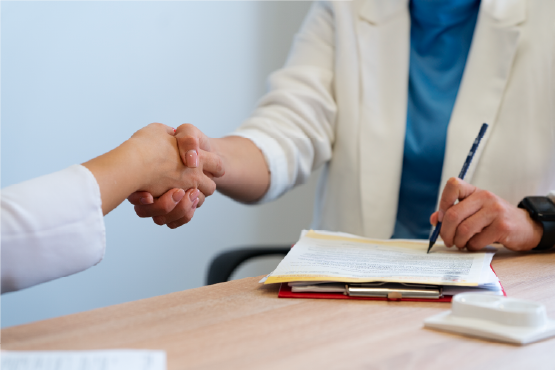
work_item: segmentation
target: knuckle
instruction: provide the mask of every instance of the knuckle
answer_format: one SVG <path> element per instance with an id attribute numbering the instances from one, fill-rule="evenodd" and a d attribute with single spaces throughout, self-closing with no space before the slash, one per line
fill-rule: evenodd
<path id="1" fill-rule="evenodd" d="M 179 124 L 178 128 L 183 129 L 190 129 L 191 127 L 195 127 L 192 124 L 188 123 L 184 123 L 180 125 Z"/>
<path id="2" fill-rule="evenodd" d="M 153 217 L 152 219 L 155 224 L 160 225 L 160 226 L 164 224 L 164 219 L 161 217 Z"/>
<path id="3" fill-rule="evenodd" d="M 164 202 L 164 203 L 161 208 L 161 212 L 162 211 L 167 214 L 173 210 L 175 206 L 169 202 Z"/>
<path id="4" fill-rule="evenodd" d="M 476 242 L 473 240 L 469 240 L 467 243 L 467 248 L 470 250 L 474 250 L 478 249 Z"/>
<path id="5" fill-rule="evenodd" d="M 173 212 L 176 214 L 177 218 L 181 217 L 187 210 L 187 209 L 189 206 L 189 198 L 185 198 L 185 196 L 176 206 Z"/>
<path id="6" fill-rule="evenodd" d="M 482 248 L 483 246 L 477 241 L 473 239 L 471 239 L 467 244 L 467 248 L 470 250 L 478 250 Z"/>
<path id="7" fill-rule="evenodd" d="M 506 210 L 506 208 L 504 204 L 500 202 L 497 201 L 497 199 L 496 197 L 495 201 L 491 202 L 490 206 L 492 211 L 496 214 L 500 215 L 505 214 Z"/>
<path id="8" fill-rule="evenodd" d="M 494 212 L 498 214 L 503 214 L 505 213 L 505 209 L 504 205 L 498 202 L 494 202 L 492 206 Z"/>
<path id="9" fill-rule="evenodd" d="M 172 223 L 173 228 L 181 227 L 182 226 L 190 222 L 192 218 L 192 215 L 186 215 L 180 218 L 180 219 L 173 222 Z"/>
<path id="10" fill-rule="evenodd" d="M 184 134 L 179 134 L 176 138 L 179 146 L 185 148 L 196 147 L 198 144 L 198 138 L 193 137 L 189 136 L 185 136 Z"/>
<path id="11" fill-rule="evenodd" d="M 467 223 L 461 223 L 457 229 L 457 234 L 464 238 L 467 238 L 472 234 L 473 230 L 471 226 Z"/>
<path id="12" fill-rule="evenodd" d="M 147 217 L 147 216 L 143 207 L 136 205 L 134 207 L 135 213 L 136 213 L 138 217 L 143 218 Z"/>
<path id="13" fill-rule="evenodd" d="M 197 130 L 195 126 L 189 123 L 185 123 L 178 126 L 177 131 L 185 135 L 189 135 L 192 133 L 196 132 L 196 130 Z"/>
<path id="14" fill-rule="evenodd" d="M 460 249 L 464 248 L 466 245 L 460 240 L 455 240 L 454 243 L 455 246 Z"/>
<path id="15" fill-rule="evenodd" d="M 206 191 L 205 196 L 212 196 L 216 189 L 216 184 L 211 180 L 210 180 L 208 185 L 207 192 Z"/>
<path id="16" fill-rule="evenodd" d="M 459 217 L 455 211 L 452 210 L 454 209 L 450 209 L 446 211 L 444 215 L 444 222 L 454 224 L 458 224 L 459 218 L 458 220 Z"/>
<path id="17" fill-rule="evenodd" d="M 178 222 L 180 221 L 175 221 L 170 223 L 169 224 L 168 222 L 167 227 L 171 229 L 175 229 L 183 225 L 182 224 L 182 223 Z"/>
<path id="18" fill-rule="evenodd" d="M 218 158 L 216 163 L 217 171 L 220 176 L 223 176 L 225 174 L 225 170 L 222 162 L 220 158 Z"/>
<path id="19" fill-rule="evenodd" d="M 492 202 L 496 205 L 500 205 L 500 204 L 496 195 L 490 191 L 486 190 L 482 190 L 481 193 L 482 197 L 488 202 Z"/>

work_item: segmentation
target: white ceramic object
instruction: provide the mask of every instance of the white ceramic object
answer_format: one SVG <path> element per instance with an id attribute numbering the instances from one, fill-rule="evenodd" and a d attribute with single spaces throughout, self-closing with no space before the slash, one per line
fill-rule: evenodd
<path id="1" fill-rule="evenodd" d="M 424 319 L 425 327 L 506 342 L 521 344 L 526 344 L 550 337 L 555 335 L 555 320 L 547 318 L 545 306 L 536 302 L 510 298 L 481 293 L 462 293 L 453 297 L 452 304 L 452 310 Z"/>

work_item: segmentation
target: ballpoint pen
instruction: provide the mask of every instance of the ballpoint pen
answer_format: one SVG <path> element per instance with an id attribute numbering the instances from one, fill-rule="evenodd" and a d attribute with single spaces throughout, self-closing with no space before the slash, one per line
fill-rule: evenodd
<path id="1" fill-rule="evenodd" d="M 488 128 L 488 124 L 484 123 L 481 127 L 480 131 L 473 144 L 467 156 L 460 173 L 458 177 L 463 180 L 475 154 L 484 135 Z M 438 221 L 438 222 L 430 238 L 429 245 L 427 252 L 428 254 L 435 243 L 439 235 L 441 228 L 442 223 Z"/>

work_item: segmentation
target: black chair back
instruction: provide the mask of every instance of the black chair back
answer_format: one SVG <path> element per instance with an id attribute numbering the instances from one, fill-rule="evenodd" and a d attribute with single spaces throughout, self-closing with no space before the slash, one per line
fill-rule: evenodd
<path id="1" fill-rule="evenodd" d="M 207 285 L 211 285 L 228 281 L 236 268 L 244 262 L 252 258 L 262 256 L 280 254 L 285 256 L 291 248 L 289 244 L 288 246 L 275 246 L 260 248 L 253 247 L 240 248 L 225 252 L 222 253 L 213 259 L 208 270 L 207 281 Z"/>

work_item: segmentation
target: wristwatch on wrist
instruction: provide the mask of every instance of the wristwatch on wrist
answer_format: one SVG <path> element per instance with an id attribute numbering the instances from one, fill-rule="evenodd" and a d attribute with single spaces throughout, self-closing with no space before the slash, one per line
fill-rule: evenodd
<path id="1" fill-rule="evenodd" d="M 530 196 L 525 198 L 519 203 L 518 207 L 528 211 L 532 219 L 541 223 L 543 227 L 543 234 L 539 245 L 532 249 L 541 251 L 551 249 L 555 244 L 555 204 L 548 197 L 538 196 Z"/>

